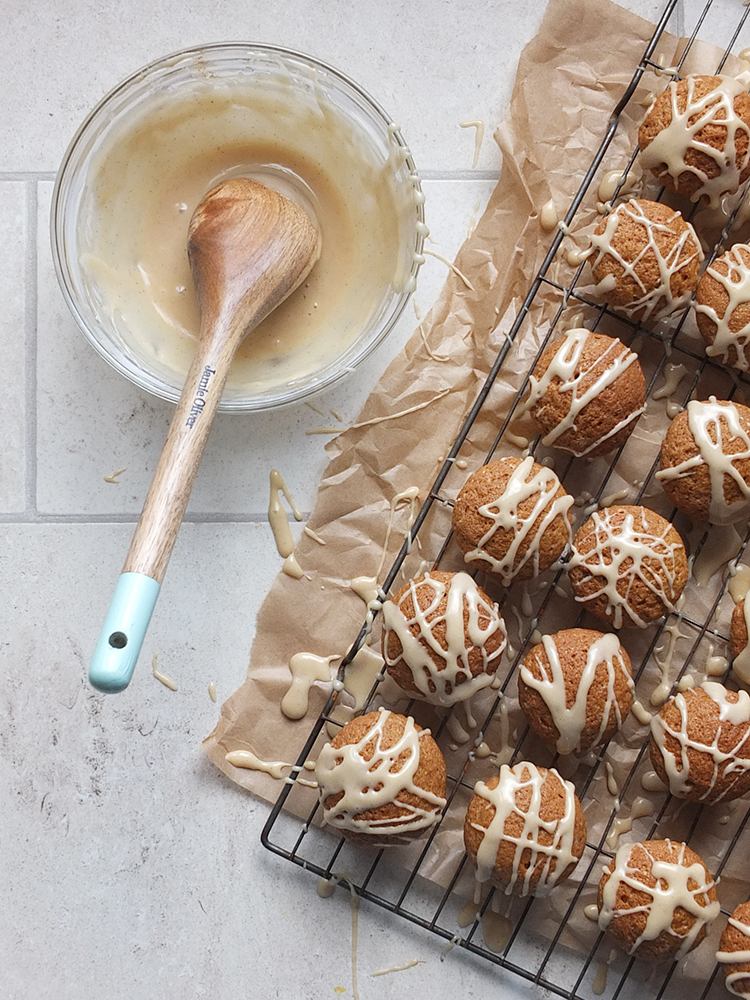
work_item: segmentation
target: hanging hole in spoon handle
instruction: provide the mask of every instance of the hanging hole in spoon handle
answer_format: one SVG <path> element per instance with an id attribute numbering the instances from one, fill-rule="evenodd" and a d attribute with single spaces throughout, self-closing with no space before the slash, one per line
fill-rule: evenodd
<path id="1" fill-rule="evenodd" d="M 301 284 L 320 255 L 320 234 L 301 207 L 275 191 L 247 178 L 234 178 L 219 185 L 206 195 L 192 216 L 189 231 L 188 254 L 202 316 L 198 344 L 127 557 L 89 669 L 89 679 L 93 687 L 111 694 L 123 690 L 131 679 L 184 513 L 234 354 L 245 336 Z"/>
<path id="2" fill-rule="evenodd" d="M 141 573 L 123 573 L 119 578 L 89 669 L 89 681 L 96 689 L 106 693 L 116 693 L 125 689 L 130 682 L 145 636 L 160 589 L 159 582 Z"/>

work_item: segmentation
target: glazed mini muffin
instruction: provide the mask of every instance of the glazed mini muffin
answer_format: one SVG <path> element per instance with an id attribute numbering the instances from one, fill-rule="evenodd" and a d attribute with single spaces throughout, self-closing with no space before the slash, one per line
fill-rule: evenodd
<path id="1" fill-rule="evenodd" d="M 617 628 L 628 626 L 645 627 L 668 612 L 672 611 L 685 586 L 688 576 L 687 556 L 680 536 L 673 526 L 660 515 L 646 507 L 625 505 L 609 507 L 595 512 L 581 527 L 576 535 L 568 568 L 575 599 L 593 614 Z"/>
<path id="2" fill-rule="evenodd" d="M 572 873 L 585 848 L 586 825 L 581 806 L 571 782 L 565 780 L 553 769 L 547 769 L 526 761 L 513 766 L 503 765 L 499 774 L 475 785 L 474 794 L 468 805 L 464 826 L 464 840 L 468 856 L 477 869 L 476 877 L 479 882 L 489 881 L 508 895 L 545 895 Z"/>
<path id="3" fill-rule="evenodd" d="M 561 754 L 588 750 L 609 740 L 621 726 L 632 707 L 634 696 L 631 662 L 617 635 L 588 629 L 574 628 L 547 635 L 527 653 L 521 668 L 518 686 L 520 706 L 531 728 L 549 745 Z"/>
<path id="4" fill-rule="evenodd" d="M 564 450 L 578 457 L 603 455 L 625 443 L 645 407 L 645 380 L 637 356 L 618 339 L 578 328 L 569 330 L 562 339 L 548 346 L 542 355 L 530 378 L 530 394 L 525 404 L 542 436 L 543 443 Z"/>
<path id="5" fill-rule="evenodd" d="M 341 831 L 345 838 L 366 846 L 378 847 L 406 842 L 437 822 L 445 805 L 446 765 L 441 752 L 428 730 L 420 728 L 412 718 L 381 709 L 350 720 L 330 743 L 326 743 L 317 757 L 315 772 L 325 823 Z"/>
<path id="6" fill-rule="evenodd" d="M 598 892 L 599 926 L 602 931 L 607 931 L 628 954 L 649 961 L 675 960 L 684 956 L 702 941 L 710 924 L 719 914 L 720 908 L 713 878 L 700 857 L 684 843 L 667 840 L 652 840 L 622 846 L 604 869 Z"/>
<path id="7" fill-rule="evenodd" d="M 560 557 L 570 542 L 571 534 L 570 510 L 574 500 L 564 491 L 554 471 L 536 463 L 530 456 L 524 459 L 505 457 L 482 466 L 471 475 L 459 493 L 454 507 L 452 522 L 455 539 L 464 554 L 465 561 L 497 577 L 506 585 L 515 579 L 523 580 L 538 576 Z"/>
<path id="8" fill-rule="evenodd" d="M 683 219 L 680 213 L 662 204 L 642 199 L 630 199 L 601 220 L 591 238 L 591 254 L 588 259 L 597 284 L 596 293 L 616 311 L 634 320 L 642 321 L 662 319 L 687 306 L 698 282 L 699 266 L 705 257 L 693 227 Z"/>
<path id="9" fill-rule="evenodd" d="M 750 999 L 750 901 L 738 905 L 733 912 L 722 934 L 715 960 L 720 963 L 725 977 L 725 986 L 731 994 Z"/>
<path id="10" fill-rule="evenodd" d="M 449 706 L 466 699 L 492 683 L 506 644 L 506 629 L 498 607 L 467 573 L 431 571 L 407 583 L 383 605 L 384 632 L 382 645 L 388 673 L 407 694 L 437 705 Z"/>
<path id="11" fill-rule="evenodd" d="M 717 208 L 722 195 L 735 193 L 750 174 L 750 96 L 739 81 L 723 76 L 694 75 L 671 83 L 655 101 L 640 127 L 638 139 L 641 166 L 652 171 L 662 184 L 694 201 L 701 199 Z"/>
<path id="12" fill-rule="evenodd" d="M 671 423 L 662 445 L 659 471 L 656 477 L 675 506 L 692 518 L 719 525 L 732 524 L 750 519 L 750 409 L 738 403 L 717 400 L 713 396 L 707 401 L 690 401 L 686 409 L 677 415 Z"/>
<path id="13" fill-rule="evenodd" d="M 706 344 L 706 355 L 718 358 L 725 364 L 742 371 L 750 370 L 750 246 L 737 244 L 717 258 L 705 271 L 698 284 L 694 306 L 698 328 Z"/>
<path id="14" fill-rule="evenodd" d="M 668 700 L 651 722 L 650 756 L 655 772 L 674 796 L 710 804 L 733 800 L 750 790 L 750 696 L 746 691 L 736 692 L 728 690 L 720 683 L 705 681 L 701 686 L 678 693 Z"/>
<path id="15" fill-rule="evenodd" d="M 742 598 L 735 606 L 732 613 L 730 625 L 730 645 L 733 658 L 732 669 L 736 676 L 746 684 L 750 684 L 750 654 L 748 626 L 748 617 L 746 613 L 746 598 Z"/>

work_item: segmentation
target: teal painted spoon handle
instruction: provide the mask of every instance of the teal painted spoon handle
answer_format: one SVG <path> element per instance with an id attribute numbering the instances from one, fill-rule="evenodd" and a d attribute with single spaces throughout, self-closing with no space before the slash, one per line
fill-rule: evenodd
<path id="1" fill-rule="evenodd" d="M 123 690 L 130 682 L 160 589 L 159 583 L 151 577 L 138 573 L 121 573 L 89 668 L 89 680 L 93 687 L 106 693 L 116 693 Z"/>

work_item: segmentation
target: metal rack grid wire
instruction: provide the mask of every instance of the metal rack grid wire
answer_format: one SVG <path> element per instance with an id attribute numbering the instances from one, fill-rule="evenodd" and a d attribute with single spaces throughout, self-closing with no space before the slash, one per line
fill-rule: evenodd
<path id="1" fill-rule="evenodd" d="M 355 894 L 434 933 L 438 938 L 476 954 L 559 996 L 583 1000 L 605 992 L 601 980 L 602 966 L 609 968 L 606 996 L 615 999 L 643 994 L 643 977 L 631 974 L 636 960 L 614 953 L 594 923 L 586 943 L 563 941 L 568 921 L 598 880 L 600 866 L 614 855 L 612 833 L 619 806 L 636 787 L 649 742 L 644 741 L 622 783 L 601 836 L 587 842 L 574 887 L 559 887 L 565 902 L 557 914 L 557 929 L 546 937 L 535 932 L 535 898 L 513 900 L 512 928 L 500 947 L 490 948 L 479 934 L 486 916 L 498 909 L 499 895 L 491 890 L 461 932 L 456 921 L 457 887 L 468 878 L 470 865 L 465 854 L 456 858 L 452 873 L 439 885 L 422 876 L 421 870 L 441 827 L 433 827 L 408 870 L 390 864 L 387 851 L 355 852 L 342 838 L 320 829 L 319 806 L 301 806 L 290 799 L 302 783 L 299 779 L 315 745 L 340 722 L 331 716 L 339 697 L 339 683 L 330 694 L 265 825 L 261 839 L 266 848 L 324 879 L 338 877 Z M 750 385 L 744 374 L 732 373 L 706 356 L 684 332 L 689 306 L 667 333 L 641 327 L 589 298 L 579 287 L 585 265 L 578 266 L 569 283 L 559 283 L 550 273 L 560 247 L 590 189 L 643 75 L 650 69 L 677 79 L 715 0 L 706 0 L 676 66 L 664 71 L 654 55 L 679 1 L 669 0 L 626 89 L 613 111 L 598 148 L 484 382 L 383 583 L 382 591 L 388 594 L 434 504 L 449 508 L 453 501 L 443 490 L 444 483 L 525 323 L 530 320 L 541 289 L 554 292 L 560 302 L 483 462 L 490 461 L 508 433 L 525 393 L 531 371 L 571 306 L 588 310 L 592 331 L 604 324 L 638 352 L 646 370 L 649 400 L 669 360 L 678 359 L 687 371 L 681 405 L 712 392 L 728 400 Z M 697 617 L 684 607 L 645 631 L 639 659 L 631 655 L 636 686 L 649 662 L 676 643 L 670 625 L 688 629 L 689 650 L 671 679 L 672 692 L 701 654 L 728 647 L 728 634 L 714 622 L 728 584 L 729 576 L 716 584 L 708 612 Z M 519 633 L 508 671 L 479 726 L 480 737 L 496 721 L 540 620 L 559 598 L 563 565 L 543 585 L 523 617 L 515 610 Z M 698 804 L 687 811 L 667 793 L 641 840 L 664 834 L 664 820 L 680 826 L 680 838 L 688 842 L 711 814 Z M 446 815 L 472 793 L 475 779 L 467 777 L 478 741 L 468 743 L 460 764 L 449 770 Z M 648 993 L 656 999 L 685 994 L 685 980 L 674 979 L 678 963 L 655 969 L 648 981 Z M 576 779 L 577 792 L 584 805 L 596 777 L 605 771 L 608 745 L 603 745 L 588 760 L 588 773 Z M 724 854 L 714 875 L 720 876 L 750 821 L 750 808 L 731 817 Z M 595 489 L 585 502 L 594 510 L 606 497 L 607 486 L 624 449 L 623 445 L 606 466 Z M 337 677 L 343 684 L 349 664 L 371 634 L 373 613 L 369 614 L 340 666 Z M 640 504 L 646 497 L 659 462 L 657 453 L 628 503 Z M 720 73 L 750 13 L 745 6 L 715 70 Z M 717 965 L 697 998 L 725 995 Z M 510 761 L 523 759 L 530 730 L 523 723 L 515 738 Z M 739 202 L 715 244 L 708 264 L 721 252 L 739 209 Z M 568 491 L 576 460 L 570 458 L 556 471 Z M 699 559 L 710 535 L 705 529 L 692 537 L 694 559 Z M 638 153 L 634 148 L 610 202 L 614 202 Z M 450 529 L 431 566 L 437 568 L 451 545 Z M 448 736 L 446 715 L 433 733 L 440 743 Z M 731 561 L 738 564 L 750 540 L 750 528 Z M 539 458 L 542 448 L 539 436 L 529 443 L 529 452 Z M 366 712 L 379 687 L 376 681 L 362 710 Z M 583 624 L 588 613 L 579 610 L 574 626 Z M 508 601 L 507 591 L 499 600 L 502 610 Z M 682 516 L 672 508 L 670 521 Z M 731 913 L 722 900 L 722 913 Z"/>

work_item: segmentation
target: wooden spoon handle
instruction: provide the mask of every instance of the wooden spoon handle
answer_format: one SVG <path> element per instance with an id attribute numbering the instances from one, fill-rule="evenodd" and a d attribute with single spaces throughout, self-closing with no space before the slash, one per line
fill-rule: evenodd
<path id="1" fill-rule="evenodd" d="M 200 344 L 188 374 L 123 568 L 123 572 L 139 572 L 162 582 L 188 502 L 227 376 L 236 343 L 218 348 L 213 341 Z"/>
<path id="2" fill-rule="evenodd" d="M 239 342 L 238 338 L 230 337 L 222 343 L 202 337 L 187 377 L 120 577 L 89 670 L 89 680 L 96 689 L 112 693 L 123 690 L 130 681 L 198 470 L 203 452 L 224 387 L 230 364 Z"/>

